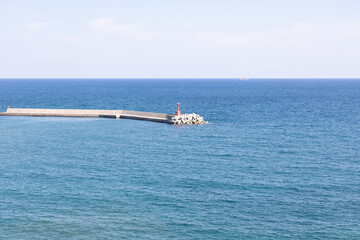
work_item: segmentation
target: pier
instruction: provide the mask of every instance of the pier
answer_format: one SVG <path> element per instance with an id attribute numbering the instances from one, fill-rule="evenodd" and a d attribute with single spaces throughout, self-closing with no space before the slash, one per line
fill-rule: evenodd
<path id="1" fill-rule="evenodd" d="M 171 120 L 175 115 L 173 114 L 168 114 L 147 112 L 124 110 L 96 110 L 74 109 L 43 109 L 21 108 L 12 108 L 8 107 L 6 112 L 1 112 L 0 116 L 21 116 L 44 117 L 91 117 L 114 118 L 119 119 L 121 118 L 126 119 L 130 119 L 150 121 L 156 122 L 167 123 L 172 123 Z"/>

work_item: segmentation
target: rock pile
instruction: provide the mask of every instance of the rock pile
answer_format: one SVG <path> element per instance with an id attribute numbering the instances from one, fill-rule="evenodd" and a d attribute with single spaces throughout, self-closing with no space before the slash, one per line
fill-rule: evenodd
<path id="1" fill-rule="evenodd" d="M 177 116 L 172 117 L 171 119 L 171 123 L 178 125 L 185 124 L 205 124 L 209 122 L 203 120 L 203 119 L 204 118 L 199 115 L 194 113 L 192 114 L 184 114 Z"/>

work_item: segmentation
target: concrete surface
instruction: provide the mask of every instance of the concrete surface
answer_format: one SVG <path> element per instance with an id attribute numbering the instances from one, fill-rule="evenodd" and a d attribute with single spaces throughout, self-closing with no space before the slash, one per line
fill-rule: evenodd
<path id="1" fill-rule="evenodd" d="M 149 112 L 145 112 L 125 110 L 96 110 L 74 109 L 42 109 L 20 108 L 8 108 L 6 112 L 0 113 L 0 116 L 26 116 L 49 117 L 95 117 L 114 118 L 118 119 L 119 118 L 131 119 L 151 121 L 158 122 L 169 123 L 168 118 L 175 115 L 171 114 L 155 113 Z"/>

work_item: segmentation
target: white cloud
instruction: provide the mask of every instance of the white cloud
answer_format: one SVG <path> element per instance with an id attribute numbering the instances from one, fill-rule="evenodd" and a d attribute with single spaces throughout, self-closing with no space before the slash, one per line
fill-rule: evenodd
<path id="1" fill-rule="evenodd" d="M 52 24 L 49 22 L 38 22 L 34 23 L 26 24 L 25 27 L 28 31 L 35 32 L 48 26 Z"/>
<path id="2" fill-rule="evenodd" d="M 239 34 L 232 34 L 221 32 L 202 32 L 191 36 L 197 39 L 205 41 L 210 44 L 226 46 L 257 45 L 267 46 L 289 45 L 298 45 L 330 43 L 339 44 L 343 43 L 344 44 L 354 43 L 359 40 L 360 32 L 360 23 L 347 23 L 325 24 L 317 24 L 307 20 L 293 24 L 291 27 L 283 29 L 277 29 L 260 32 L 254 32 Z"/>
<path id="3" fill-rule="evenodd" d="M 86 38 L 83 36 L 75 36 L 69 35 L 66 35 L 62 36 L 56 36 L 52 38 L 66 42 L 73 43 L 77 43 L 82 41 Z"/>
<path id="4" fill-rule="evenodd" d="M 354 73 L 358 73 L 356 64 L 360 61 L 360 22 L 325 23 L 316 23 L 309 21 L 303 21 L 291 25 L 288 27 L 256 32 L 241 33 L 227 32 L 202 32 L 186 36 L 184 34 L 184 40 L 188 45 L 192 44 L 193 56 L 202 56 L 207 65 L 218 65 L 220 70 L 226 69 L 223 74 L 224 76 L 230 72 L 251 77 L 287 77 L 291 76 L 302 77 L 354 77 Z M 223 67 L 221 63 L 227 63 Z"/>
<path id="5" fill-rule="evenodd" d="M 103 18 L 91 22 L 90 24 L 91 28 L 96 34 L 109 35 L 118 35 L 127 37 L 139 40 L 148 40 L 156 37 L 160 35 L 161 33 L 157 31 L 152 31 L 143 29 L 143 28 L 138 25 L 134 24 L 128 25 L 124 25 L 116 24 L 113 18 Z"/>

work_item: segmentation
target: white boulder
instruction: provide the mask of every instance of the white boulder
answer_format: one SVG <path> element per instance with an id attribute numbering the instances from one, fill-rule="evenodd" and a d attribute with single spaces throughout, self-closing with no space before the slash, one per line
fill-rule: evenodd
<path id="1" fill-rule="evenodd" d="M 203 117 L 197 114 L 193 113 L 194 114 L 184 114 L 172 117 L 171 119 L 171 123 L 174 124 L 178 125 L 187 124 L 205 124 L 209 122 L 205 121 L 204 121 Z"/>

